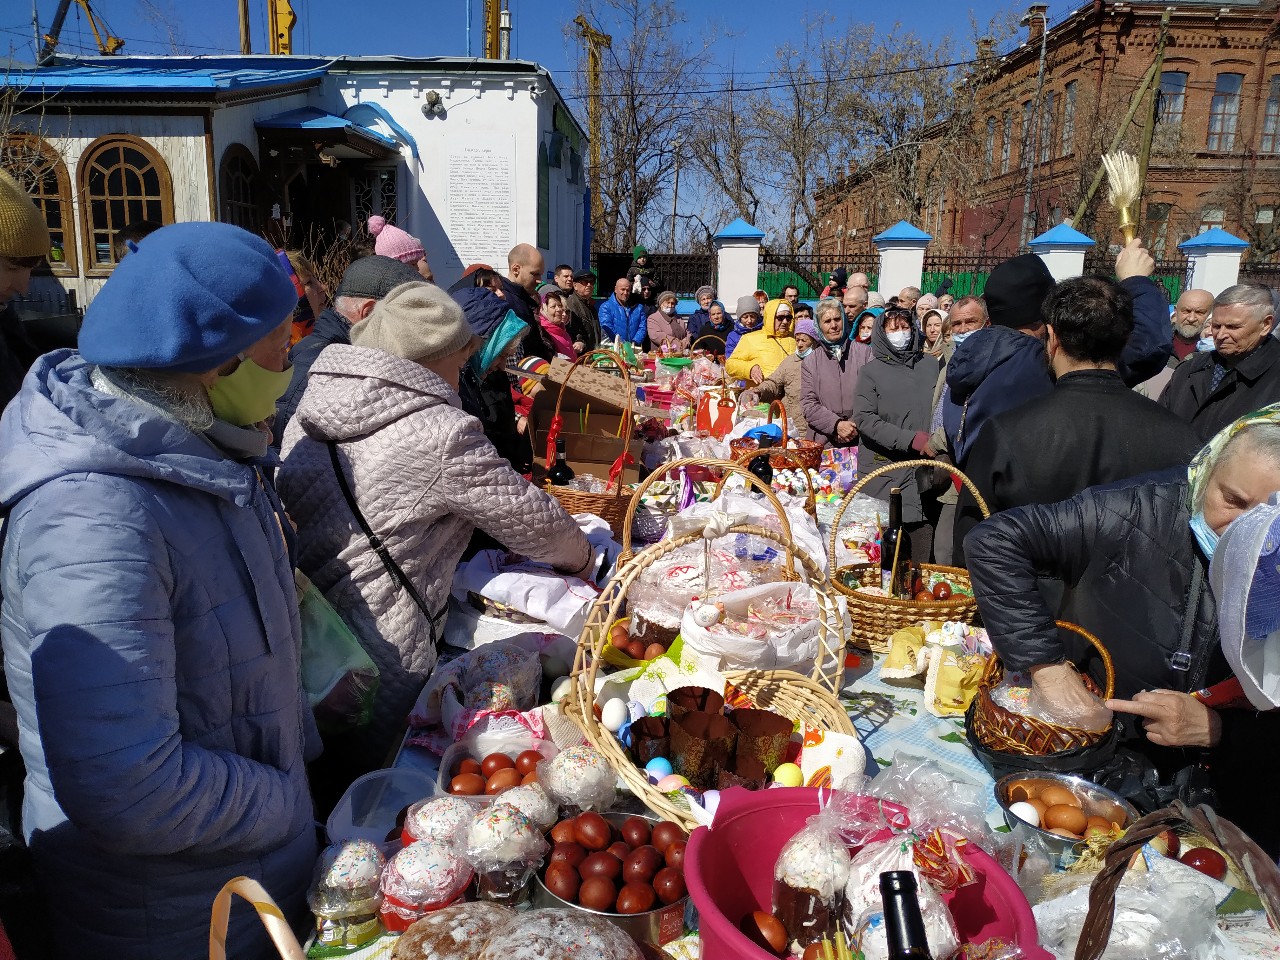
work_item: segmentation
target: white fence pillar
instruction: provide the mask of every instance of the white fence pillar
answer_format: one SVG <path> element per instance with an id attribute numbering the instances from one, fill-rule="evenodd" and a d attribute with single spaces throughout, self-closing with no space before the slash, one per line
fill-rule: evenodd
<path id="1" fill-rule="evenodd" d="M 1238 282 L 1241 259 L 1249 243 L 1219 228 L 1215 227 L 1179 244 L 1179 249 L 1185 253 L 1188 259 L 1188 289 L 1203 289 L 1215 296 Z"/>
<path id="2" fill-rule="evenodd" d="M 1030 250 L 1041 258 L 1056 282 L 1083 276 L 1086 253 L 1096 242 L 1063 222 L 1028 242 Z"/>
<path id="3" fill-rule="evenodd" d="M 712 237 L 717 259 L 717 295 L 729 314 L 733 314 L 739 297 L 752 295 L 758 287 L 761 242 L 765 236 L 764 232 L 739 217 Z"/>
<path id="4" fill-rule="evenodd" d="M 903 288 L 909 286 L 920 287 L 922 281 L 924 254 L 932 236 L 903 220 L 872 238 L 880 256 L 880 262 L 877 289 L 887 299 L 899 294 Z"/>

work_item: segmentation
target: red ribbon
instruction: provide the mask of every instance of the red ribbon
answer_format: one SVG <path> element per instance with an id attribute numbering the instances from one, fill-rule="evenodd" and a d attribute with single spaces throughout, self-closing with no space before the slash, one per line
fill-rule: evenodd
<path id="1" fill-rule="evenodd" d="M 616 459 L 610 470 L 609 477 L 609 483 L 614 483 L 625 468 L 635 463 L 634 457 L 628 452 L 624 452 L 620 457 Z"/>
<path id="2" fill-rule="evenodd" d="M 561 432 L 562 426 L 562 415 L 556 414 L 551 421 L 548 430 L 547 439 L 546 462 L 546 466 L 549 472 L 556 459 L 556 442 Z"/>

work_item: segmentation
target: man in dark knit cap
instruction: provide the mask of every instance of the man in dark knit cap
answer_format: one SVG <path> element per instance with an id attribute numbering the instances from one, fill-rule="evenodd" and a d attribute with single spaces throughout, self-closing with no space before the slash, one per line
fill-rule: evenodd
<path id="1" fill-rule="evenodd" d="M 402 283 L 418 281 L 422 278 L 415 266 L 387 256 L 373 255 L 354 261 L 345 271 L 334 298 L 333 304 L 317 317 L 311 332 L 294 346 L 291 353 L 294 375 L 288 390 L 278 403 L 273 432 L 277 448 L 305 390 L 310 369 L 315 359 L 324 348 L 335 343 L 350 345 L 350 328 L 368 316 L 377 302 Z"/>

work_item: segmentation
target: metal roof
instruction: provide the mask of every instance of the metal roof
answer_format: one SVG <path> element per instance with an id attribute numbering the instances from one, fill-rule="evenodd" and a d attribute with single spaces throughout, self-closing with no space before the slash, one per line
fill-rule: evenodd
<path id="1" fill-rule="evenodd" d="M 260 129 L 338 131 L 349 132 L 376 141 L 393 150 L 399 149 L 396 140 L 379 132 L 358 124 L 353 121 L 313 107 L 303 107 L 255 121 L 255 127 Z"/>
<path id="2" fill-rule="evenodd" d="M 44 67 L 10 70 L 4 75 L 3 85 L 21 90 L 48 95 L 59 93 L 112 93 L 135 92 L 171 93 L 215 93 L 283 85 L 322 78 L 330 61 L 322 58 L 250 57 L 219 58 L 129 58 L 119 57 L 73 60 Z"/>

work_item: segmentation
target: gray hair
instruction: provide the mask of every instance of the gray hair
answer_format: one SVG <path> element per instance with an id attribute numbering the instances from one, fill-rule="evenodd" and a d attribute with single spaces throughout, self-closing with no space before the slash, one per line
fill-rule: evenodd
<path id="1" fill-rule="evenodd" d="M 1271 289 L 1263 284 L 1253 283 L 1238 283 L 1224 290 L 1214 299 L 1213 308 L 1216 309 L 1223 306 L 1236 305 L 1254 307 L 1256 311 L 1255 319 L 1261 319 L 1269 314 L 1274 314 L 1274 301 Z"/>
<path id="2" fill-rule="evenodd" d="M 814 312 L 815 320 L 820 321 L 824 315 L 834 313 L 838 315 L 844 316 L 844 308 L 841 300 L 834 297 L 826 297 L 819 300 Z"/>
<path id="3" fill-rule="evenodd" d="M 984 320 L 989 321 L 989 312 L 985 300 L 982 296 L 969 294 L 953 301 L 949 314 L 953 314 L 957 310 L 963 306 L 971 304 L 977 304 L 981 309 Z"/>
<path id="4" fill-rule="evenodd" d="M 163 416 L 180 424 L 195 433 L 204 433 L 214 425 L 214 415 L 207 391 L 189 374 L 163 370 L 117 367 L 97 367 L 92 378 L 95 387 L 105 393 L 125 399 L 131 399 L 153 408 Z"/>
<path id="5" fill-rule="evenodd" d="M 360 306 L 368 301 L 378 302 L 374 298 L 343 295 L 335 298 L 332 305 L 333 309 L 347 320 L 354 323 L 360 319 L 359 312 Z"/>
<path id="6" fill-rule="evenodd" d="M 918 300 L 922 296 L 922 292 L 920 288 L 915 286 L 907 286 L 902 289 L 899 295 L 900 297 L 905 294 Z"/>

